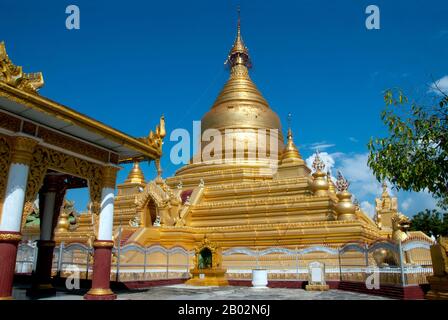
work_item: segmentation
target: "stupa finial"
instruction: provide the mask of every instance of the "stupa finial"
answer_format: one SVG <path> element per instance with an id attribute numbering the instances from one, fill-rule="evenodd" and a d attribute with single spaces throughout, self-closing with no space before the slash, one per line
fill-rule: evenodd
<path id="1" fill-rule="evenodd" d="M 320 158 L 319 154 L 319 150 L 317 148 L 316 150 L 315 157 L 312 165 L 313 169 L 317 172 L 323 172 L 324 168 L 325 170 L 325 165 L 321 158 Z"/>
<path id="2" fill-rule="evenodd" d="M 340 193 L 342 193 L 348 190 L 349 184 L 349 183 L 342 174 L 341 171 L 338 171 L 338 174 L 336 184 L 337 191 Z"/>
<path id="3" fill-rule="evenodd" d="M 228 57 L 225 64 L 229 64 L 232 68 L 238 65 L 242 65 L 250 69 L 251 65 L 249 54 L 247 48 L 244 44 L 241 33 L 241 21 L 240 8 L 238 5 L 237 11 L 238 15 L 237 30 L 237 34 L 232 48 L 229 53 Z"/>
<path id="4" fill-rule="evenodd" d="M 388 185 L 387 185 L 386 181 L 383 181 L 382 186 L 382 198 L 386 198 L 390 197 L 390 196 L 387 189 Z"/>

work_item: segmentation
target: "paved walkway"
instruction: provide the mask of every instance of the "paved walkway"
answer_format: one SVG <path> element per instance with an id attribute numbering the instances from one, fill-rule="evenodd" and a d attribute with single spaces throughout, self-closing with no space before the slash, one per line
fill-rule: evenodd
<path id="1" fill-rule="evenodd" d="M 188 286 L 182 285 L 163 286 L 129 292 L 118 292 L 118 299 L 121 300 L 387 300 L 387 298 L 378 296 L 370 295 L 338 290 L 332 290 L 320 292 L 314 291 L 306 291 L 302 289 L 271 288 L 259 289 L 248 287 L 238 287 L 234 286 L 222 287 L 198 287 Z M 79 300 L 83 299 L 82 294 L 67 294 L 59 291 L 56 297 L 42 298 L 42 300 Z M 27 299 L 24 288 L 16 288 L 13 296 L 17 299 Z"/>

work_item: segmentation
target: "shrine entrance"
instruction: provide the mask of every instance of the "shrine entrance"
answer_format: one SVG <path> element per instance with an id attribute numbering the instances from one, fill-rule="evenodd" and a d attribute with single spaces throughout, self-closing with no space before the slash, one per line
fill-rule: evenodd
<path id="1" fill-rule="evenodd" d="M 199 254 L 198 257 L 198 268 L 201 269 L 207 269 L 212 268 L 212 253 L 210 249 L 206 247 L 207 248 L 202 249 Z"/>

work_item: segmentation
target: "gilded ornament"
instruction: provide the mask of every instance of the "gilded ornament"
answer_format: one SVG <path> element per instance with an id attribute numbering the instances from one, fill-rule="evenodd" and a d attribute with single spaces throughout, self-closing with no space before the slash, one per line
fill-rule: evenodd
<path id="1" fill-rule="evenodd" d="M 103 187 L 106 188 L 110 188 L 115 189 L 117 171 L 121 168 L 110 166 L 106 166 L 104 167 L 103 168 Z"/>
<path id="2" fill-rule="evenodd" d="M 87 294 L 89 295 L 100 296 L 108 295 L 112 295 L 114 294 L 112 290 L 109 288 L 106 289 L 102 288 L 91 288 L 88 292 Z"/>
<path id="3" fill-rule="evenodd" d="M 11 158 L 11 153 L 10 151 L 11 149 L 9 141 L 6 137 L 0 136 L 0 203 L 3 203 L 3 201 L 5 194 L 8 176 L 9 169 Z M 0 216 L 1 218 L 1 214 L 0 212 Z"/>
<path id="4" fill-rule="evenodd" d="M 313 180 L 311 184 L 311 188 L 315 196 L 324 196 L 328 194 L 329 184 L 327 179 L 326 178 L 326 174 L 322 171 L 325 169 L 325 165 L 319 156 L 319 152 L 317 150 L 315 156 L 315 157 L 312 165 L 315 171 L 312 175 L 313 176 Z"/>
<path id="5" fill-rule="evenodd" d="M 18 136 L 14 138 L 13 145 L 12 155 L 11 159 L 11 163 L 15 163 L 19 164 L 30 165 L 33 154 L 34 149 L 39 142 L 34 139 L 22 136 Z"/>
<path id="6" fill-rule="evenodd" d="M 338 220 L 357 220 L 356 213 L 356 208 L 352 201 L 352 195 L 348 191 L 349 183 L 344 177 L 340 171 L 338 171 L 338 175 L 336 185 L 338 191 L 337 196 L 338 200 L 339 200 L 336 206 L 336 210 L 338 214 Z"/>
<path id="7" fill-rule="evenodd" d="M 37 94 L 37 92 L 44 84 L 42 73 L 24 73 L 21 66 L 17 66 L 12 63 L 7 54 L 5 44 L 4 42 L 0 42 L 0 81 L 1 81 L 11 86 L 16 88 L 30 93 Z"/>
<path id="8" fill-rule="evenodd" d="M 23 236 L 19 233 L 16 233 L 0 232 L 0 242 L 17 242 L 21 241 L 22 237 Z"/>
<path id="9" fill-rule="evenodd" d="M 113 241 L 109 241 L 95 240 L 93 243 L 93 247 L 96 248 L 113 248 L 114 244 L 114 242 Z"/>

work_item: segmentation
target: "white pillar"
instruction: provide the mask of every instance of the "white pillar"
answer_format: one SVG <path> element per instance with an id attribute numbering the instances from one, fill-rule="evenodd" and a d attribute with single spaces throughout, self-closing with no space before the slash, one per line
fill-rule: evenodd
<path id="1" fill-rule="evenodd" d="M 51 191 L 44 194 L 44 208 L 41 208 L 41 231 L 40 240 L 52 240 L 52 233 L 54 210 L 55 206 L 56 192 Z"/>
<path id="2" fill-rule="evenodd" d="M 7 184 L 4 203 L 3 204 L 0 226 L 0 231 L 5 231 L 20 232 L 22 219 L 26 188 L 29 170 L 29 166 L 21 163 L 13 163 L 10 167 Z"/>
<path id="3" fill-rule="evenodd" d="M 98 240 L 112 240 L 113 224 L 114 195 L 114 188 L 107 187 L 102 189 L 102 194 L 100 211 L 99 224 L 98 236 Z"/>

